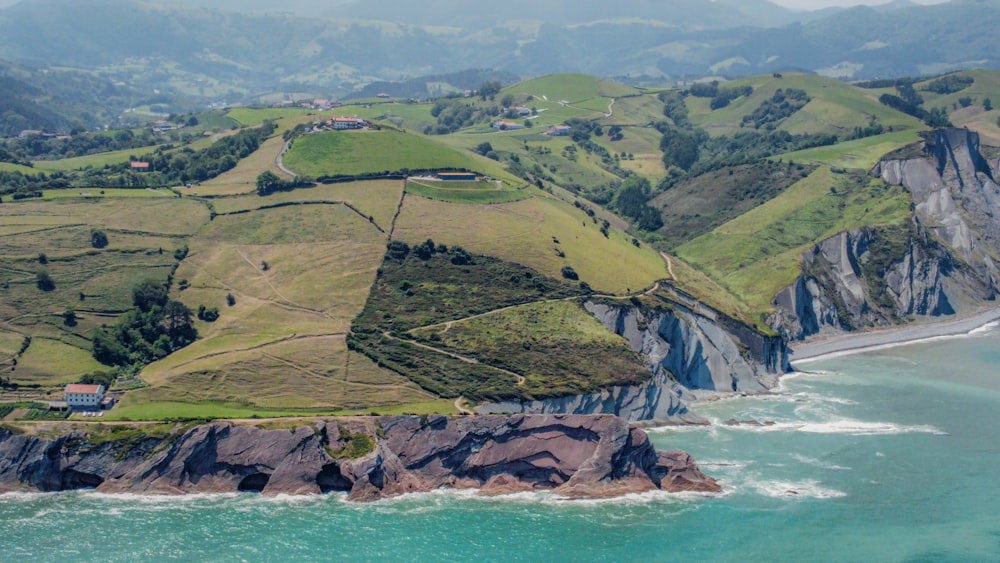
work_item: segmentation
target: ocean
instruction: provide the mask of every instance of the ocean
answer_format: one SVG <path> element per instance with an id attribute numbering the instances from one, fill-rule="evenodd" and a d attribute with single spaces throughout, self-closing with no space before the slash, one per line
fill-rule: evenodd
<path id="1" fill-rule="evenodd" d="M 545 493 L 486 499 L 467 492 L 436 492 L 369 504 L 347 503 L 342 496 L 269 498 L 243 494 L 173 498 L 103 495 L 90 492 L 0 495 L 0 561 L 84 561 L 324 561 L 429 561 L 467 559 L 494 561 L 1000 561 L 1000 415 L 1000 330 L 980 330 L 966 337 L 940 340 L 802 364 L 806 372 L 786 378 L 778 391 L 763 397 L 738 397 L 698 406 L 698 412 L 717 423 L 710 427 L 653 429 L 649 432 L 658 448 L 688 450 L 725 488 L 721 495 L 648 494 L 603 501 L 569 501 Z"/>

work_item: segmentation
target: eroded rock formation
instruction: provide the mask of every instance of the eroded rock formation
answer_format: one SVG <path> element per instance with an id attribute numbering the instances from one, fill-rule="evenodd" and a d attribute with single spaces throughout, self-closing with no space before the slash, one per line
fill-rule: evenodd
<path id="1" fill-rule="evenodd" d="M 684 452 L 657 452 L 643 431 L 614 416 L 517 416 L 463 417 L 368 417 L 323 420 L 271 429 L 231 422 L 200 425 L 189 429 L 177 428 L 166 434 L 115 439 L 105 427 L 98 434 L 82 426 L 54 438 L 18 434 L 0 428 L 0 490 L 57 491 L 90 487 L 102 492 L 170 494 L 254 491 L 266 494 L 315 494 L 336 491 L 347 492 L 351 500 L 368 501 L 441 488 L 475 488 L 486 494 L 547 490 L 574 497 L 600 497 L 653 490 L 718 492 L 718 483 L 701 473 L 693 459 Z"/>

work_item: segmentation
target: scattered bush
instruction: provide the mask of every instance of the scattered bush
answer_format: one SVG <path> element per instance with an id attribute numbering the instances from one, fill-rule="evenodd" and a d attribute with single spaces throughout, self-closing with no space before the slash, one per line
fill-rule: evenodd
<path id="1" fill-rule="evenodd" d="M 91 229 L 91 243 L 92 247 L 100 249 L 105 248 L 108 244 L 108 239 L 106 234 L 102 230 L 96 229 Z"/>

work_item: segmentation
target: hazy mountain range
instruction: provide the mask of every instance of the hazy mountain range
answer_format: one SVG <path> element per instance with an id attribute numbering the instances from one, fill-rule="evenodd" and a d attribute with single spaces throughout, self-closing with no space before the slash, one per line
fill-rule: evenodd
<path id="1" fill-rule="evenodd" d="M 645 76 L 660 80 L 709 75 L 745 75 L 797 68 L 847 78 L 919 75 L 966 67 L 1000 67 L 992 35 L 1000 23 L 1000 3 L 996 0 L 958 0 L 924 7 L 904 0 L 885 6 L 796 13 L 764 0 L 677 0 L 667 3 L 654 0 L 626 0 L 614 4 L 613 18 L 608 16 L 608 4 L 594 0 L 531 3 L 521 0 L 475 6 L 457 0 L 417 3 L 386 0 L 325 2 L 297 0 L 283 2 L 278 13 L 271 1 L 199 0 L 148 2 L 137 0 L 23 0 L 0 11 L 0 58 L 32 66 L 68 66 L 94 72 L 123 84 L 209 99 L 246 100 L 270 93 L 313 92 L 342 95 L 370 83 L 481 68 L 528 76 L 559 72 L 581 72 L 603 76 Z"/>

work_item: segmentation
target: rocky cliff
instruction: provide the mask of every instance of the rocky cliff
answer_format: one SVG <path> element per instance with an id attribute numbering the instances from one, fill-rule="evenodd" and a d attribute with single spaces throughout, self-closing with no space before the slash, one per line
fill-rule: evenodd
<path id="1" fill-rule="evenodd" d="M 775 386 L 778 376 L 788 370 L 788 355 L 784 340 L 778 337 L 768 337 L 703 305 L 693 304 L 689 307 L 673 301 L 669 306 L 655 307 L 590 302 L 585 307 L 610 330 L 625 338 L 633 350 L 642 356 L 652 376 L 650 380 L 640 385 L 614 387 L 599 393 L 539 401 L 494 403 L 478 407 L 477 412 L 487 413 L 518 412 L 551 413 L 613 413 L 632 421 L 697 424 L 707 422 L 688 408 L 688 401 L 694 398 L 693 390 L 732 392 L 761 392 Z"/>
<path id="2" fill-rule="evenodd" d="M 31 436 L 0 428 L 0 490 L 51 491 L 92 488 L 102 492 L 168 494 L 252 491 L 268 494 L 306 494 L 339 491 L 348 493 L 350 500 L 367 501 L 440 488 L 476 488 L 487 494 L 548 490 L 573 497 L 600 497 L 653 490 L 718 492 L 717 482 L 701 473 L 694 461 L 684 452 L 656 452 L 645 433 L 615 416 L 407 417 L 403 416 L 319 420 L 300 423 L 284 422 L 261 426 L 228 422 L 188 427 L 83 425 L 48 436 Z"/>
<path id="3" fill-rule="evenodd" d="M 801 339 L 818 334 L 840 332 L 897 324 L 905 319 L 924 316 L 935 317 L 970 310 L 995 297 L 997 273 L 994 257 L 1000 254 L 1000 220 L 993 215 L 1000 204 L 1000 191 L 994 181 L 995 171 L 981 154 L 978 134 L 962 129 L 947 129 L 928 133 L 922 143 L 887 156 L 872 172 L 889 184 L 905 186 L 913 201 L 912 225 L 855 229 L 824 240 L 802 256 L 802 276 L 774 298 L 777 312 L 769 321 L 791 339 Z"/>

